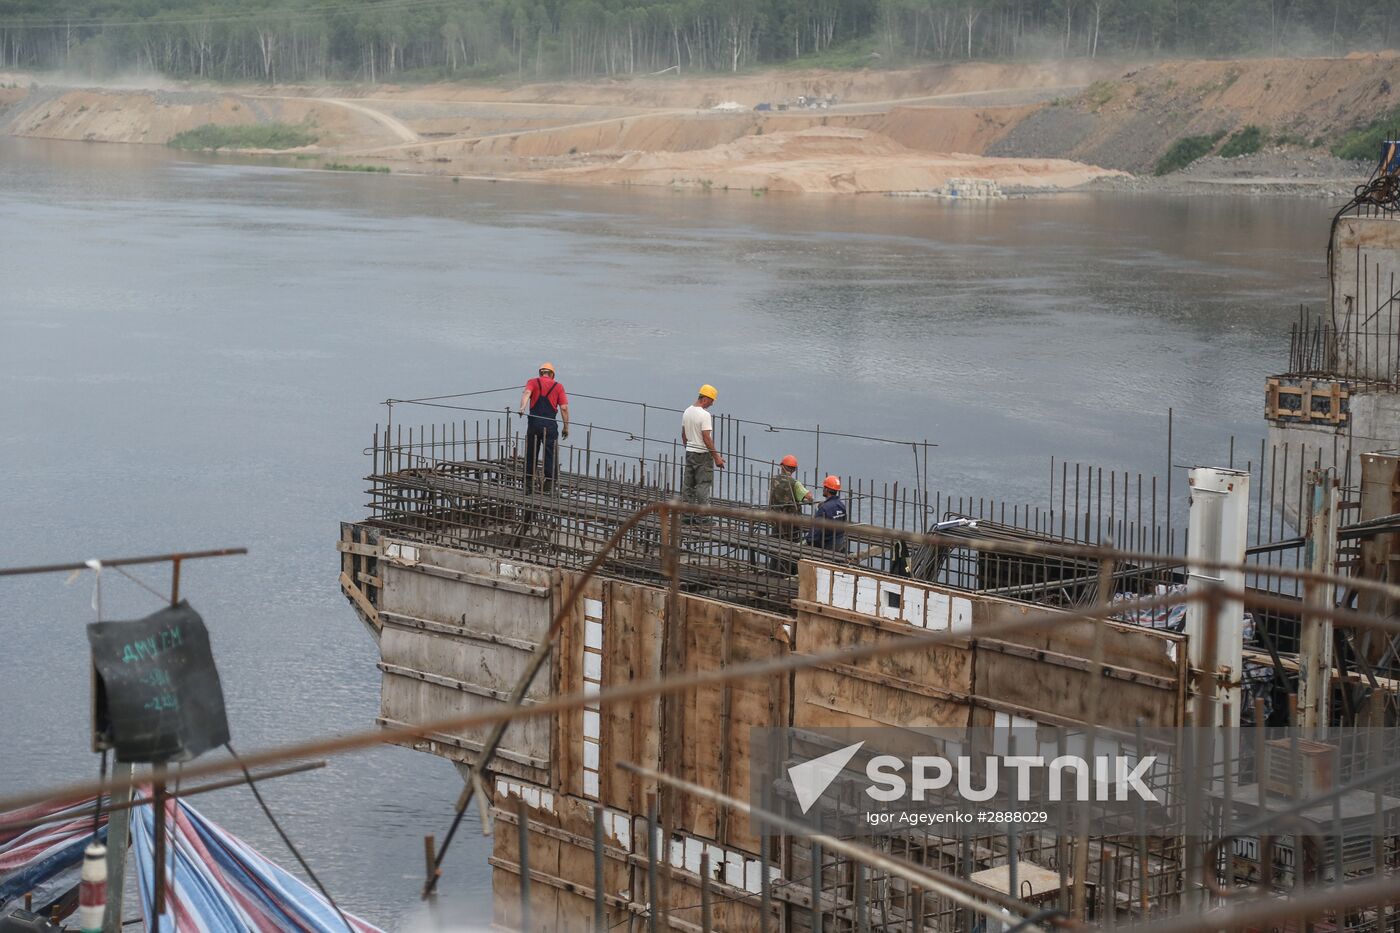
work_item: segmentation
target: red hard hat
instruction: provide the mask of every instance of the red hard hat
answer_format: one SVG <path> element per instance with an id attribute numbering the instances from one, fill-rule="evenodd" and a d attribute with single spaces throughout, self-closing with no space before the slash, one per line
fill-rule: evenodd
<path id="1" fill-rule="evenodd" d="M 781 466 L 795 468 L 798 466 L 798 462 L 795 456 L 789 454 L 783 457 L 781 461 Z"/>
<path id="2" fill-rule="evenodd" d="M 836 491 L 840 491 L 841 487 L 841 483 L 838 477 L 834 475 L 828 475 L 823 482 L 823 487 L 829 490 Z"/>

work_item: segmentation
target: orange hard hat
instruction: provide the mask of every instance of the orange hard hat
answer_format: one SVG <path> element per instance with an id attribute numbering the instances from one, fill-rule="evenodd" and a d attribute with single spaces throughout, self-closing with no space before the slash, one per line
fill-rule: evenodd
<path id="1" fill-rule="evenodd" d="M 790 467 L 795 468 L 798 466 L 798 462 L 795 456 L 789 454 L 783 457 L 780 464 L 784 467 Z"/>
<path id="2" fill-rule="evenodd" d="M 828 475 L 823 482 L 823 487 L 829 490 L 836 491 L 840 491 L 841 487 L 841 483 L 838 477 L 834 475 Z"/>
<path id="3" fill-rule="evenodd" d="M 555 372 L 553 364 L 549 362 L 544 362 L 537 368 L 541 371 L 548 371 L 552 376 Z"/>

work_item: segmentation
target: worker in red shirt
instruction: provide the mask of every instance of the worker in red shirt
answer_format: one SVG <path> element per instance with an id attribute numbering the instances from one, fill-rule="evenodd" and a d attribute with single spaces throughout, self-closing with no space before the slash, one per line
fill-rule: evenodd
<path id="1" fill-rule="evenodd" d="M 553 363 L 545 362 L 538 368 L 538 377 L 529 379 L 521 396 L 519 411 L 521 415 L 529 414 L 526 439 L 525 486 L 527 492 L 534 491 L 534 470 L 540 447 L 543 446 L 543 487 L 545 492 L 550 492 L 557 474 L 556 451 L 558 432 L 555 413 L 562 414 L 563 422 L 562 437 L 567 440 L 569 433 L 569 413 L 567 396 L 563 385 L 556 381 Z"/>

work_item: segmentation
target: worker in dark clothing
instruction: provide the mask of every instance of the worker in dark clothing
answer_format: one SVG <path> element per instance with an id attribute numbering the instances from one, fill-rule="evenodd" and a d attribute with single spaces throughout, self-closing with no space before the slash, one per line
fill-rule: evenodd
<path id="1" fill-rule="evenodd" d="M 829 474 L 823 482 L 823 501 L 815 511 L 814 518 L 837 522 L 847 522 L 847 509 L 840 496 L 841 483 L 838 477 Z M 813 528 L 807 533 L 807 544 L 844 553 L 846 549 L 845 533 L 837 530 Z"/>
<path id="2" fill-rule="evenodd" d="M 563 422 L 562 437 L 567 440 L 569 433 L 569 412 L 567 395 L 562 384 L 556 381 L 552 363 L 545 362 L 539 367 L 538 377 L 528 380 L 520 400 L 519 414 L 529 413 L 526 440 L 525 484 L 526 493 L 534 491 L 534 475 L 536 461 L 543 446 L 543 487 L 545 492 L 550 492 L 557 474 L 556 448 L 559 431 L 556 421 L 556 413 L 562 414 Z"/>

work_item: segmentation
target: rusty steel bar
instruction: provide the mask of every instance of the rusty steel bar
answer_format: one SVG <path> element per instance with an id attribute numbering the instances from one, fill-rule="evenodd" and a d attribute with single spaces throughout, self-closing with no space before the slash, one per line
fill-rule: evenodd
<path id="1" fill-rule="evenodd" d="M 241 758 L 246 766 L 263 766 L 288 759 L 337 754 L 381 744 L 396 744 L 405 738 L 424 738 L 435 732 L 450 732 L 490 725 L 504 726 L 516 720 L 544 716 L 590 704 L 610 704 L 669 693 L 679 693 L 699 687 L 896 654 L 966 637 L 963 633 L 920 630 L 906 638 L 871 643 L 817 655 L 792 655 L 773 660 L 749 662 L 702 672 L 673 675 L 662 680 L 629 683 L 595 694 L 578 693 L 541 701 L 528 706 L 511 706 L 494 711 L 453 717 L 410 726 L 395 726 L 271 748 Z M 1167 608 L 1199 600 L 1191 594 L 1166 594 L 1133 600 L 1093 604 L 1074 611 L 1054 610 L 1031 611 L 1022 616 L 988 624 L 980 629 L 980 637 L 986 638 L 1048 626 L 1058 626 L 1075 619 L 1093 620 L 1108 613 Z M 134 780 L 99 782 L 81 782 L 45 792 L 31 792 L 0 799 L 0 810 L 14 809 L 54 797 L 83 797 L 139 784 Z M 235 762 L 209 762 L 184 768 L 186 778 L 195 779 L 238 769 Z M 1251 601 L 1256 593 L 1224 591 L 1227 598 Z M 1379 628 L 1400 631 L 1400 624 L 1369 619 Z M 1338 613 L 1347 619 L 1355 613 Z"/>
<path id="2" fill-rule="evenodd" d="M 594 807 L 593 843 L 594 847 L 594 900 L 593 923 L 594 933 L 607 933 L 605 910 L 606 906 L 604 864 L 604 828 L 605 808 L 601 803 Z"/>
<path id="3" fill-rule="evenodd" d="M 635 497 L 643 513 L 656 515 L 661 507 L 672 507 L 687 515 L 758 523 L 747 532 L 767 549 L 780 548 L 771 537 L 758 532 L 758 528 L 773 525 L 798 529 L 828 529 L 844 531 L 848 538 L 864 541 L 982 550 L 1004 554 L 1048 558 L 1095 560 L 1110 559 L 1118 563 L 1144 565 L 1144 570 L 1186 566 L 1213 571 L 1242 569 L 1245 573 L 1301 583 L 1311 581 L 1362 589 L 1400 600 L 1400 585 L 1370 579 L 1318 574 L 1310 571 L 1280 566 L 1238 565 L 1146 552 L 1062 541 L 988 536 L 984 534 L 927 533 L 847 523 L 834 523 L 791 513 L 775 513 L 756 506 L 716 505 L 703 506 L 652 500 L 644 493 Z M 618 507 L 605 520 L 626 523 L 624 516 L 636 517 L 637 513 Z M 796 554 L 811 556 L 807 548 L 798 548 Z M 417 527 L 409 527 L 408 534 L 418 532 Z M 388 480 L 393 478 L 380 476 L 371 479 Z M 600 554 L 590 554 L 595 562 Z"/>
<path id="4" fill-rule="evenodd" d="M 937 875 L 868 847 L 822 833 L 813 833 L 806 827 L 780 815 L 751 807 L 747 802 L 631 762 L 617 762 L 617 768 L 672 787 L 689 795 L 715 803 L 787 833 L 807 836 L 813 843 L 869 866 L 884 871 L 913 885 L 932 890 L 963 907 L 1000 922 L 1005 920 L 1005 910 L 1024 916 L 1034 913 L 1034 908 L 992 889 L 951 876 Z M 814 917 L 820 913 L 819 904 L 813 904 Z M 1080 926 L 1066 922 L 1061 926 Z"/>
<path id="5" fill-rule="evenodd" d="M 709 849 L 707 845 L 701 853 L 700 880 L 701 906 L 701 927 L 702 933 L 712 933 L 712 904 L 711 867 Z"/>
<path id="6" fill-rule="evenodd" d="M 127 566 L 239 555 L 248 554 L 245 547 L 171 553 L 134 557 L 102 559 L 98 562 L 104 567 Z M 72 563 L 40 565 L 6 568 L 0 568 L 0 577 L 61 572 L 68 572 L 87 569 L 89 565 L 86 561 Z M 178 575 L 175 594 L 178 601 Z"/>
<path id="7" fill-rule="evenodd" d="M 520 930 L 524 933 L 531 933 L 531 896 L 529 850 L 529 821 L 527 805 L 523 797 L 518 797 L 516 809 L 518 836 L 518 864 L 520 871 L 520 905 L 521 915 Z"/>
<path id="8" fill-rule="evenodd" d="M 227 788 L 245 786 L 249 781 L 242 776 L 188 788 L 168 791 L 166 795 L 168 799 L 181 799 Z M 325 767 L 327 763 L 324 759 L 313 762 L 300 764 L 261 772 L 252 776 L 254 782 L 300 773 Z M 26 829 L 57 822 L 67 822 L 73 820 L 71 815 L 61 814 L 13 822 L 0 821 L 0 831 L 8 832 Z M 148 804 L 146 800 L 104 804 L 102 809 L 108 813 L 127 810 Z"/>
<path id="9" fill-rule="evenodd" d="M 1136 927 L 1137 933 L 1199 933 L 1203 931 L 1265 928 L 1275 921 L 1285 921 L 1330 910 L 1339 911 L 1352 908 L 1389 906 L 1400 903 L 1400 873 L 1393 873 L 1338 889 L 1334 887 L 1315 887 L 1295 897 L 1278 897 L 1264 898 L 1199 914 L 1185 914 Z"/>

